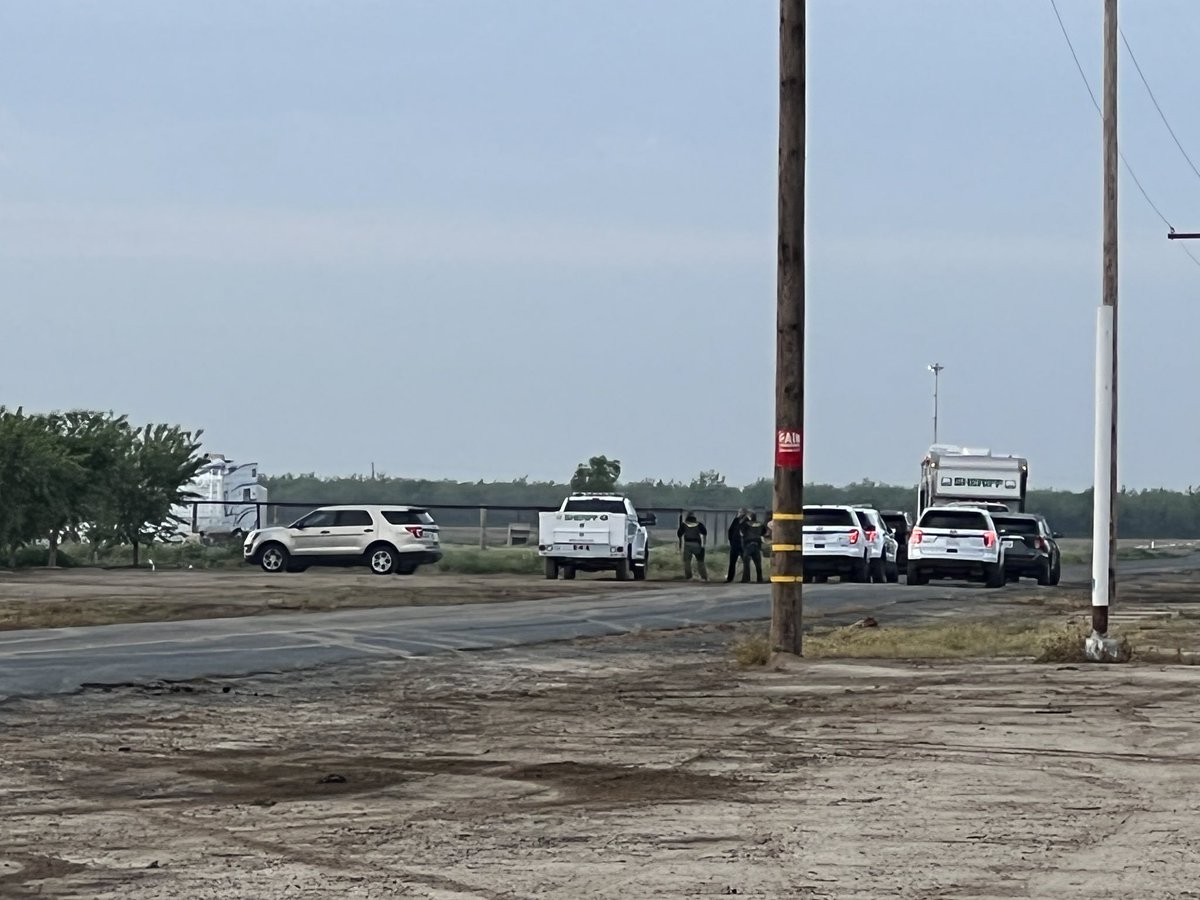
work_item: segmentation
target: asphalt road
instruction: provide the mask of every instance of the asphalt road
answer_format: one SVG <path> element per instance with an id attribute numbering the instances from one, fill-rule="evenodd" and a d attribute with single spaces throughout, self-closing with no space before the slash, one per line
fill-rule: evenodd
<path id="1" fill-rule="evenodd" d="M 0 699 L 74 692 L 84 687 L 215 678 L 302 670 L 343 662 L 411 657 L 451 651 L 484 650 L 633 632 L 764 619 L 769 616 L 769 587 L 764 585 L 692 585 L 632 593 L 616 587 L 604 594 L 478 605 L 399 607 L 218 619 L 0 632 Z M 977 604 L 1002 604 L 1005 592 L 948 584 L 909 589 L 906 585 L 807 585 L 804 592 L 806 615 L 834 623 L 869 615 L 894 621 L 959 614 Z M 1200 568 L 1200 555 L 1185 559 L 1127 562 L 1120 565 L 1122 575 Z M 1090 575 L 1084 566 L 1064 567 L 1063 582 L 1087 585 Z"/>

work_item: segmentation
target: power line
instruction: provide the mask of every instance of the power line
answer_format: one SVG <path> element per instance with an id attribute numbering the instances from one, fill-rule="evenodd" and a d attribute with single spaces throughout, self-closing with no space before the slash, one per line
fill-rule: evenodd
<path id="1" fill-rule="evenodd" d="M 1055 0 L 1049 0 L 1074 62 L 1097 113 L 1102 115 L 1102 110 L 1084 70 L 1069 35 Z M 1130 177 L 1147 203 L 1169 230 L 1174 232 L 1174 227 L 1151 198 L 1122 151 L 1118 151 L 1121 161 Z M 1187 247 L 1181 243 L 1180 245 L 1195 264 L 1200 268 L 1200 259 Z"/>
<path id="2" fill-rule="evenodd" d="M 1138 74 L 1163 122 L 1178 149 L 1195 175 L 1200 179 L 1200 171 L 1195 164 L 1183 146 L 1169 122 L 1150 85 L 1122 29 L 1120 33 L 1122 41 Z"/>

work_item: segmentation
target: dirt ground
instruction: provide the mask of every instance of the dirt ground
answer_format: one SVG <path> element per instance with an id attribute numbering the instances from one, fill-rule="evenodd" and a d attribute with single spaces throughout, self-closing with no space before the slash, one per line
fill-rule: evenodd
<path id="1" fill-rule="evenodd" d="M 302 574 L 272 575 L 251 570 L 104 570 L 87 568 L 68 570 L 37 569 L 0 572 L 0 630 L 23 628 L 258 615 L 288 610 L 315 612 L 343 608 L 501 602 L 583 594 L 613 589 L 613 576 L 598 575 L 570 581 L 550 581 L 532 576 L 421 574 L 383 578 L 358 570 L 311 570 Z M 628 582 L 621 584 L 621 590 L 663 589 L 664 582 Z"/>
<path id="2" fill-rule="evenodd" d="M 0 705 L 0 896 L 140 900 L 187 898 L 565 898 L 745 896 L 763 898 L 1200 898 L 1200 821 L 1194 813 L 1200 731 L 1194 710 L 1200 667 L 1135 665 L 1104 667 L 1002 663 L 804 661 L 789 670 L 739 670 L 730 660 L 731 629 L 716 628 L 337 669 L 286 678 L 128 688 Z"/>

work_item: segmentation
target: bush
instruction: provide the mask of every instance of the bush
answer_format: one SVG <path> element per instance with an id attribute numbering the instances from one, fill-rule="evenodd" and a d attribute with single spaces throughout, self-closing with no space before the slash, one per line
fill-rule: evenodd
<path id="1" fill-rule="evenodd" d="M 38 546 L 26 546 L 19 549 L 15 556 L 15 567 L 19 569 L 45 567 L 49 566 L 49 548 Z M 72 555 L 60 548 L 57 553 L 57 566 L 63 568 L 73 568 L 79 565 Z"/>

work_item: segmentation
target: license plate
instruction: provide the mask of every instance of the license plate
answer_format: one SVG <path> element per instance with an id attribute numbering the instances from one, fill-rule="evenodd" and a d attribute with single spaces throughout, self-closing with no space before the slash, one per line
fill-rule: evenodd
<path id="1" fill-rule="evenodd" d="M 952 538 L 948 538 L 946 541 L 946 546 L 949 548 L 956 548 L 960 545 L 958 539 Z"/>
<path id="2" fill-rule="evenodd" d="M 1004 540 L 1002 543 L 1005 548 L 1009 548 L 1013 547 L 1015 543 L 1014 540 Z"/>

